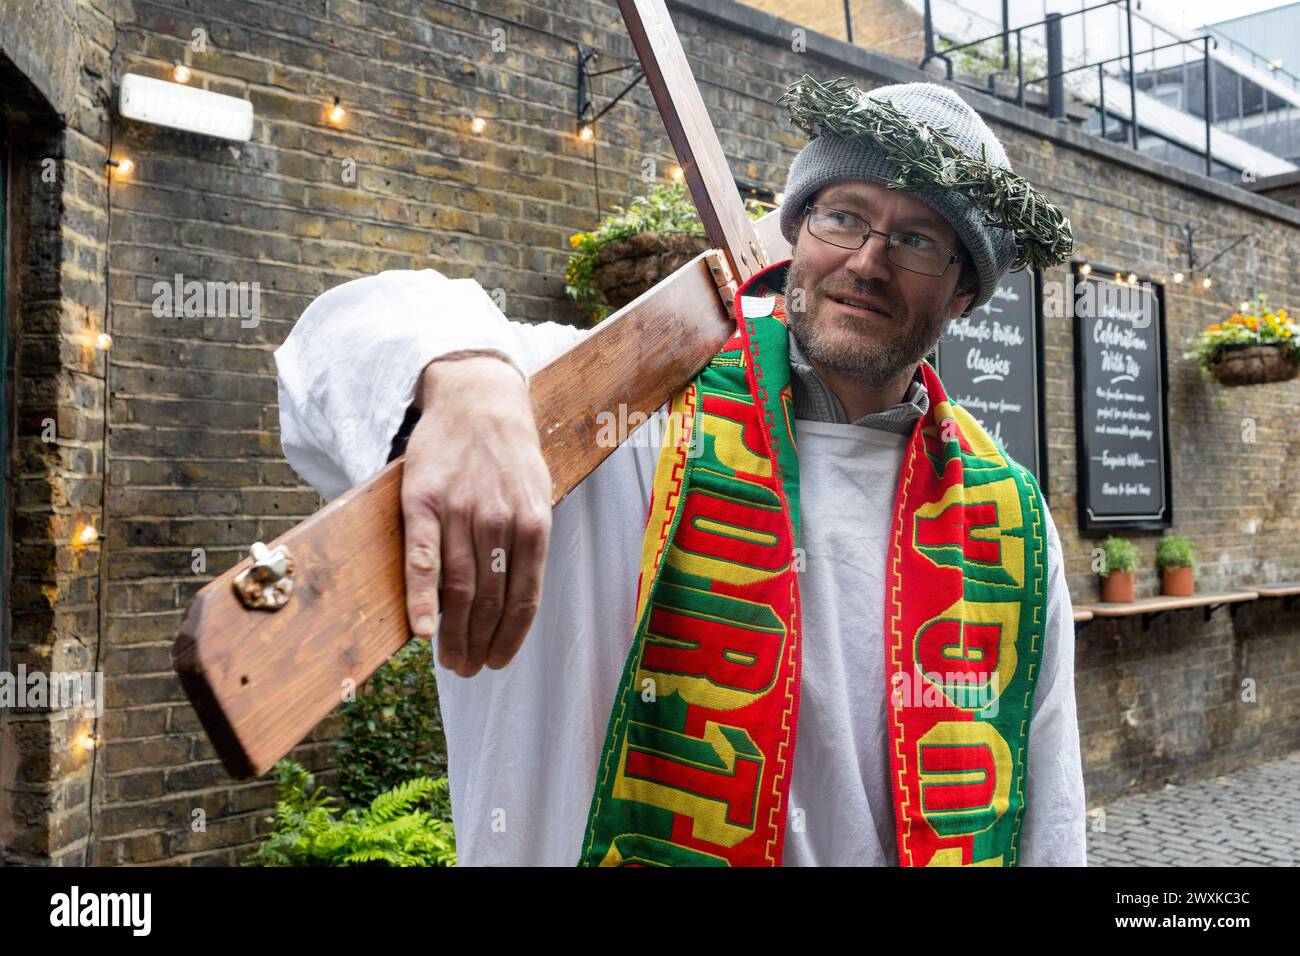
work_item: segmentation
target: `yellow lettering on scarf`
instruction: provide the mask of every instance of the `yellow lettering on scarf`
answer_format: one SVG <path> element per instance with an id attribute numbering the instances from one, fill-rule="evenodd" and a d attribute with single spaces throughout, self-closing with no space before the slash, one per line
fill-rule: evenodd
<path id="1" fill-rule="evenodd" d="M 913 643 L 913 654 L 916 665 L 926 681 L 938 687 L 953 705 L 965 710 L 981 710 L 996 700 L 1012 681 L 1018 662 L 1017 642 L 1021 606 L 1016 602 L 981 602 L 960 599 L 919 628 Z M 937 675 L 939 682 L 930 680 L 930 675 Z M 945 678 L 960 678 L 950 683 Z"/>
<path id="2" fill-rule="evenodd" d="M 793 559 L 793 550 L 782 546 L 779 531 L 784 521 L 776 495 L 762 483 L 737 477 L 729 479 L 735 484 L 748 486 L 748 490 L 736 488 L 732 495 L 710 494 L 698 489 L 683 502 L 684 511 L 666 557 L 667 564 L 684 573 L 737 586 L 752 586 L 779 576 L 786 571 Z M 774 507 L 760 507 L 751 502 L 769 499 Z"/>
<path id="3" fill-rule="evenodd" d="M 962 862 L 962 850 L 958 847 L 938 849 L 925 866 L 930 867 L 1002 867 L 1002 856 L 994 857 L 977 861 L 967 864 Z"/>
<path id="4" fill-rule="evenodd" d="M 700 614 L 690 616 L 662 603 L 653 603 L 645 648 L 635 680 L 640 687 L 647 678 L 653 681 L 658 697 L 678 693 L 686 703 L 715 710 L 737 710 L 765 696 L 776 684 L 787 635 L 785 625 L 771 606 L 725 595 L 726 616 L 710 617 Z M 766 609 L 769 626 L 747 625 L 743 622 L 754 617 L 752 609 Z"/>
<path id="5" fill-rule="evenodd" d="M 967 836 L 989 830 L 1008 810 L 1013 757 L 1006 742 L 993 724 L 985 721 L 944 721 L 938 723 L 923 735 L 917 743 L 918 771 L 921 787 L 921 815 L 940 838 Z"/>
<path id="6" fill-rule="evenodd" d="M 718 461 L 733 473 L 746 473 L 765 478 L 771 477 L 771 462 L 767 457 L 753 453 L 743 441 L 744 429 L 742 423 L 706 412 L 701 414 L 701 424 L 705 435 L 712 436 L 714 440 L 713 449 Z"/>
<path id="7" fill-rule="evenodd" d="M 1005 467 L 1006 462 L 996 443 L 980 424 L 963 408 L 946 401 L 933 406 L 930 414 L 931 420 L 940 422 L 948 418 L 954 419 L 962 436 L 974 455 L 996 465 Z"/>
<path id="8" fill-rule="evenodd" d="M 659 730 L 660 748 L 653 751 L 639 748 L 625 737 L 612 791 L 614 798 L 661 808 L 692 819 L 692 837 L 725 847 L 733 847 L 754 833 L 758 823 L 758 790 L 763 770 L 763 757 L 746 730 L 707 720 L 702 738 Z M 749 752 L 742 753 L 728 736 L 729 731 Z M 701 755 L 712 759 L 701 759 L 700 744 L 707 745 L 708 753 Z"/>
<path id="9" fill-rule="evenodd" d="M 996 523 L 968 526 L 965 520 L 952 521 L 945 530 L 953 537 L 938 544 L 916 544 L 916 551 L 937 567 L 943 567 L 944 563 L 935 559 L 940 552 L 946 552 L 955 560 L 968 551 L 967 542 L 990 542 L 996 544 L 1000 566 L 1014 582 L 1002 586 L 1020 588 L 1024 586 L 1025 563 L 1024 540 L 1019 536 L 1024 524 L 1018 488 L 1012 476 L 986 484 L 967 486 L 958 484 L 948 488 L 939 500 L 917 506 L 914 522 L 918 526 L 923 522 L 937 519 L 950 507 L 963 505 L 967 514 L 973 506 L 992 503 L 996 514 Z M 980 574 L 981 583 L 1000 586 L 995 582 Z"/>

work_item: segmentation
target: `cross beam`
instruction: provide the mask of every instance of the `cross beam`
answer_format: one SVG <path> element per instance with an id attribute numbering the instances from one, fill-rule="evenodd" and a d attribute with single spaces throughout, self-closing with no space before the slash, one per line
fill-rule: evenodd
<path id="1" fill-rule="evenodd" d="M 190 602 L 174 645 L 174 664 L 184 688 L 229 775 L 241 779 L 264 774 L 340 704 L 346 689 L 363 683 L 410 639 L 405 604 L 402 516 L 399 502 L 404 455 L 274 541 L 254 559 L 248 557 L 201 589 Z M 590 336 L 531 376 L 530 396 L 544 456 L 553 480 L 552 503 L 557 503 L 612 452 L 596 440 L 598 413 L 624 404 L 631 412 L 653 413 L 690 382 L 735 329 L 730 311 L 737 286 L 769 263 L 789 256 L 775 211 L 756 224 L 749 220 L 663 0 L 618 0 L 620 8 L 712 248 L 603 322 Z M 235 592 L 240 579 L 254 596 L 268 594 L 283 605 L 274 611 L 248 609 Z M 284 574 L 292 563 L 292 589 L 273 588 L 269 574 Z"/>

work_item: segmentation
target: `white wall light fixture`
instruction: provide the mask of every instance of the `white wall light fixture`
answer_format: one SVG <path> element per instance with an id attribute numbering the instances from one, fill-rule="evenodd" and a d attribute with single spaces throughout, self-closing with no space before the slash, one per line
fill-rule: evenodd
<path id="1" fill-rule="evenodd" d="M 120 91 L 120 113 L 125 118 L 230 140 L 247 141 L 251 138 L 254 113 L 252 103 L 244 99 L 137 74 L 129 74 L 124 77 Z"/>

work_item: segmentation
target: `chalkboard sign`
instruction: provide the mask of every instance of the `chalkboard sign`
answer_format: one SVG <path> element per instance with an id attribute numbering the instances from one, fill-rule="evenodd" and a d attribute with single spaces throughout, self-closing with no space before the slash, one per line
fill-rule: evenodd
<path id="1" fill-rule="evenodd" d="M 1085 274 L 1077 262 L 1072 266 L 1076 375 L 1076 426 L 1078 457 L 1080 529 L 1085 531 L 1114 528 L 1158 529 L 1172 525 L 1172 498 L 1168 425 L 1164 286 L 1143 279 L 1128 283 L 1129 273 L 1116 280 L 1114 271 L 1095 266 Z"/>
<path id="2" fill-rule="evenodd" d="M 1008 455 L 1032 472 L 1045 493 L 1047 485 L 1045 428 L 1042 401 L 1042 346 L 1041 273 L 1027 269 L 1005 274 L 991 300 L 968 317 L 954 319 L 936 346 L 936 367 L 950 400 L 964 408 L 1001 444 Z"/>

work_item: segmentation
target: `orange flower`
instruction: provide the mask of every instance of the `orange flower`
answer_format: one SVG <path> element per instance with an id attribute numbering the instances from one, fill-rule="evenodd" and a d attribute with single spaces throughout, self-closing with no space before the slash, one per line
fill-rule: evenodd
<path id="1" fill-rule="evenodd" d="M 1206 330 L 1209 333 L 1219 332 L 1223 331 L 1223 326 L 1217 323 L 1216 323 L 1209 326 Z"/>

